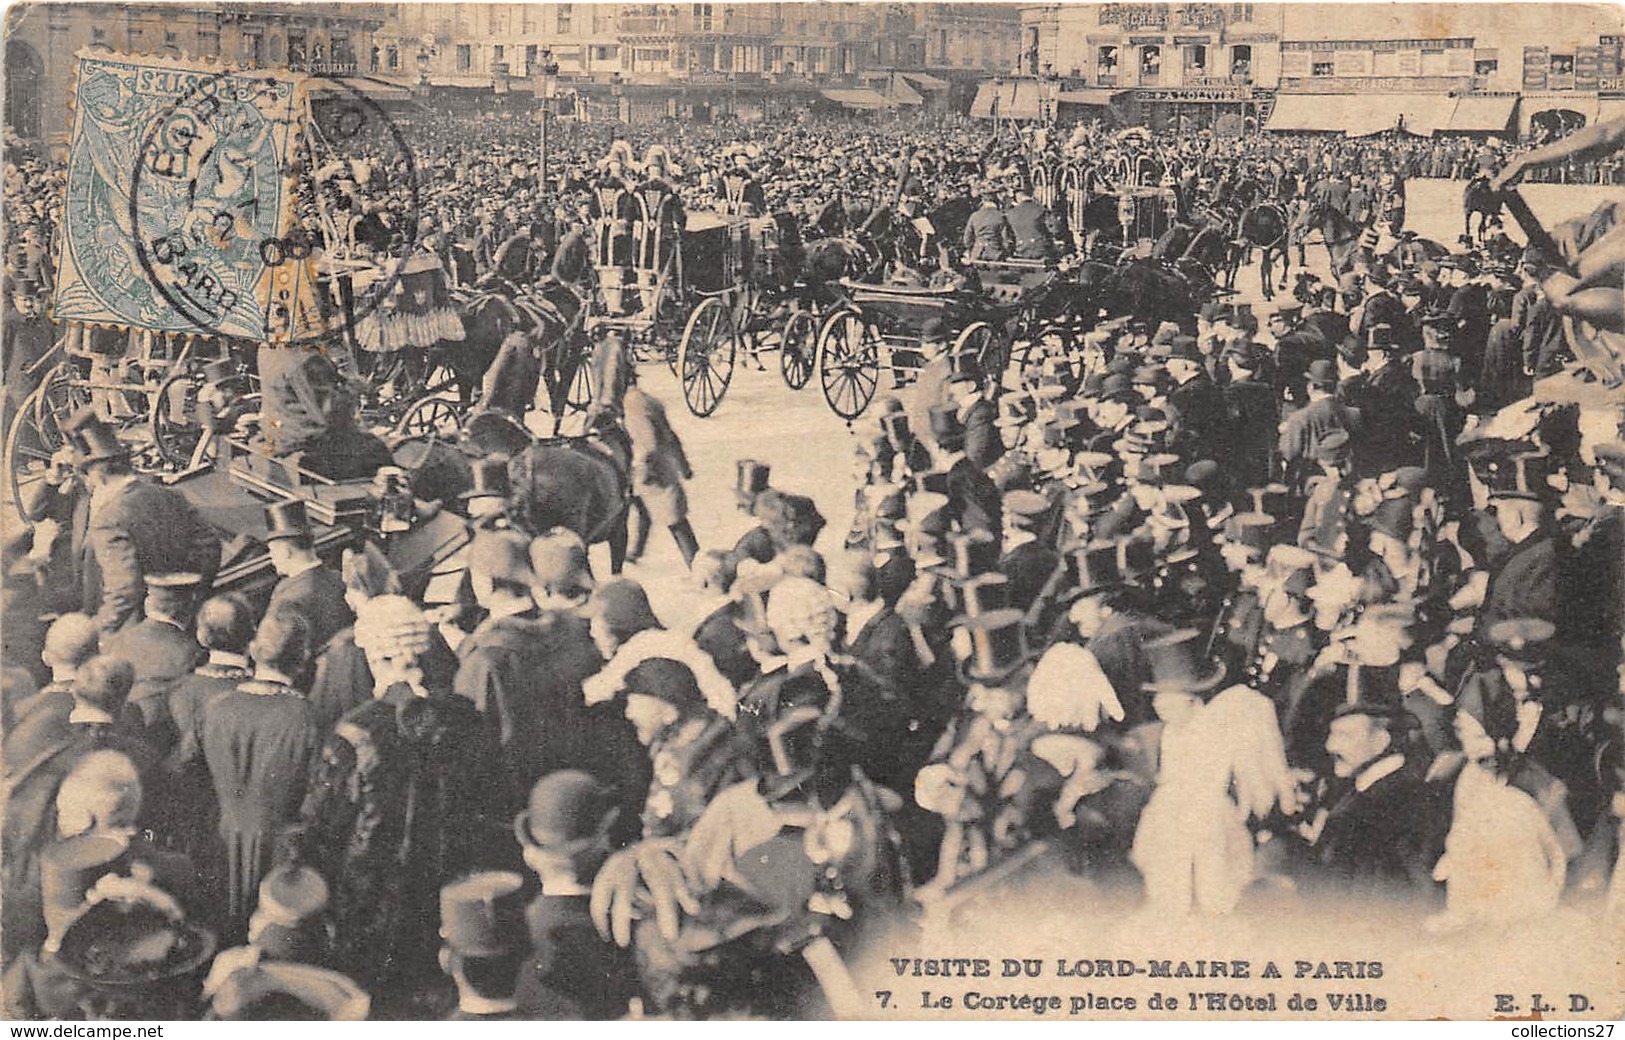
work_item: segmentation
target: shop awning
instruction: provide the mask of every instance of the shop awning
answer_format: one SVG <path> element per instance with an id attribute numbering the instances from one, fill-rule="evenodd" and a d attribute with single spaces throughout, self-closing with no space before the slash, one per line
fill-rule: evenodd
<path id="1" fill-rule="evenodd" d="M 868 111 L 885 109 L 894 107 L 892 102 L 875 90 L 864 88 L 851 88 L 847 89 L 827 89 L 821 92 L 823 97 L 835 103 L 851 109 Z"/>
<path id="2" fill-rule="evenodd" d="M 1340 131 L 1350 136 L 1363 136 L 1400 129 L 1421 136 L 1429 136 L 1448 124 L 1458 99 L 1449 96 L 1394 94 L 1340 94 L 1306 95 L 1284 94 L 1277 97 L 1275 107 L 1264 129 L 1271 131 Z"/>
<path id="3" fill-rule="evenodd" d="M 885 97 L 894 104 L 905 106 L 918 106 L 924 104 L 924 97 L 906 82 L 905 77 L 894 78 L 884 92 Z"/>
<path id="4" fill-rule="evenodd" d="M 1311 132 L 1344 131 L 1361 119 L 1364 98 L 1351 95 L 1320 95 L 1282 94 L 1277 97 L 1274 109 L 1265 125 L 1265 130 L 1280 132 Z"/>
<path id="5" fill-rule="evenodd" d="M 1107 106 L 1123 92 L 1110 89 L 1080 89 L 1082 90 L 1063 91 L 1058 94 L 1058 103 L 1102 107 Z"/>
<path id="6" fill-rule="evenodd" d="M 1598 99 L 1597 121 L 1607 121 L 1625 116 L 1625 99 Z"/>
<path id="7" fill-rule="evenodd" d="M 971 106 L 970 115 L 977 118 L 1039 119 L 1041 113 L 1039 84 L 1036 80 L 1018 81 L 986 81 L 979 85 L 977 94 Z"/>
<path id="8" fill-rule="evenodd" d="M 917 89 L 928 92 L 949 90 L 950 84 L 946 81 L 926 73 L 903 73 L 904 78 L 910 81 Z"/>
<path id="9" fill-rule="evenodd" d="M 1449 131 L 1502 133 L 1506 131 L 1517 102 L 1517 97 L 1478 97 L 1467 96 L 1457 98 L 1455 108 L 1446 124 L 1438 129 Z"/>
<path id="10" fill-rule="evenodd" d="M 375 77 L 352 77 L 340 81 L 346 86 L 367 98 L 377 102 L 391 102 L 410 101 L 413 96 L 412 90 L 406 84 Z"/>

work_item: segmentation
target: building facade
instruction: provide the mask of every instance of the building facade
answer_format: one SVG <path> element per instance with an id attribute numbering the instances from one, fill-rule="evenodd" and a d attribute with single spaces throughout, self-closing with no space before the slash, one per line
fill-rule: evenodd
<path id="1" fill-rule="evenodd" d="M 1572 4 L 1339 5 L 1223 3 L 1105 3 L 1033 5 L 1022 10 L 1021 77 L 1058 83 L 1059 114 L 1065 117 L 1072 96 L 1080 113 L 1092 111 L 1159 128 L 1210 125 L 1223 129 L 1321 130 L 1366 133 L 1398 128 L 1416 132 L 1526 133 L 1549 124 L 1569 128 L 1603 118 L 1625 97 L 1619 45 L 1624 34 L 1617 6 Z"/>
<path id="2" fill-rule="evenodd" d="M 400 5 L 396 17 L 378 33 L 377 73 L 409 79 L 425 87 L 516 94 L 531 93 L 539 55 L 550 50 L 559 67 L 559 90 L 584 96 L 611 95 L 621 117 L 640 120 L 680 116 L 700 119 L 717 112 L 765 115 L 777 105 L 803 104 L 826 88 L 860 87 L 878 72 L 915 72 L 935 80 L 976 79 L 1012 68 L 1020 41 L 1019 8 L 1013 5 L 956 3 L 645 3 L 621 4 Z"/>
<path id="3" fill-rule="evenodd" d="M 84 49 L 208 59 L 240 67 L 294 67 L 337 78 L 366 72 L 377 30 L 393 16 L 393 4 L 310 5 L 295 3 L 204 3 L 181 6 L 155 4 L 64 3 L 19 5 L 6 12 L 5 118 L 10 134 L 54 146 L 65 146 L 68 129 L 68 103 L 75 73 L 75 54 Z"/>

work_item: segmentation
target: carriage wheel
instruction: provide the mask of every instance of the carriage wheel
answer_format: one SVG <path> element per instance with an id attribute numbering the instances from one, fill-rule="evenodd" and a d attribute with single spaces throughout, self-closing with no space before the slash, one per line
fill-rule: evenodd
<path id="1" fill-rule="evenodd" d="M 739 347 L 739 336 L 728 301 L 720 297 L 708 297 L 696 307 L 686 324 L 677 354 L 677 368 L 687 406 L 696 417 L 707 417 L 714 413 L 727 389 L 732 377 Z"/>
<path id="2" fill-rule="evenodd" d="M 33 527 L 33 520 L 26 514 L 25 506 L 28 490 L 46 480 L 54 452 L 61 447 L 65 439 L 56 423 L 53 412 L 40 406 L 39 399 L 46 388 L 42 385 L 26 397 L 13 419 L 5 441 L 6 478 L 10 488 L 12 505 L 25 526 Z"/>
<path id="3" fill-rule="evenodd" d="M 152 399 L 148 419 L 152 440 L 164 464 L 169 467 L 182 468 L 188 464 L 203 434 L 203 428 L 198 412 L 197 397 L 202 381 L 191 373 L 177 373 L 166 379 Z"/>
<path id="4" fill-rule="evenodd" d="M 76 370 L 72 364 L 64 363 L 52 369 L 33 395 L 34 402 L 31 410 L 35 413 L 35 422 L 41 436 L 51 438 L 48 445 L 52 451 L 66 443 L 61 429 L 71 416 L 92 403 L 88 390 L 75 383 Z"/>
<path id="5" fill-rule="evenodd" d="M 815 360 L 817 336 L 817 324 L 811 312 L 798 310 L 792 313 L 785 322 L 781 335 L 781 372 L 787 386 L 794 390 L 800 390 L 808 383 Z"/>
<path id="6" fill-rule="evenodd" d="M 839 311 L 827 318 L 818 337 L 817 364 L 823 394 L 832 411 L 845 420 L 852 421 L 862 414 L 874 397 L 879 382 L 879 347 L 882 339 L 876 326 L 864 320 L 860 314 L 850 311 Z"/>
<path id="7" fill-rule="evenodd" d="M 1000 384 L 1009 359 L 1009 346 L 995 329 L 986 322 L 977 321 L 966 327 L 955 341 L 953 353 L 955 357 L 962 357 L 967 351 L 975 356 L 980 371 L 985 379 L 996 385 Z"/>
<path id="8" fill-rule="evenodd" d="M 433 435 L 444 438 L 460 432 L 463 426 L 461 416 L 454 402 L 444 397 L 426 397 L 416 402 L 407 409 L 394 428 L 394 435 L 408 438 L 423 437 Z"/>

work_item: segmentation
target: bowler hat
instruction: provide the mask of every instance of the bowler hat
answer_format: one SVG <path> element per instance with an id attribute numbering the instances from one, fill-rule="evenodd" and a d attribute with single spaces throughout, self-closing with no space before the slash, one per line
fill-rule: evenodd
<path id="1" fill-rule="evenodd" d="M 130 449 L 120 441 L 115 431 L 97 415 L 93 408 L 86 407 L 73 415 L 62 428 L 76 454 L 76 462 L 81 465 L 129 457 Z"/>
<path id="2" fill-rule="evenodd" d="M 1195 337 L 1187 335 L 1179 335 L 1172 339 L 1169 357 L 1173 359 L 1178 359 L 1199 362 L 1203 360 Z"/>
<path id="3" fill-rule="evenodd" d="M 539 779 L 533 787 L 526 807 L 515 820 L 515 834 L 522 846 L 537 847 L 559 852 L 572 853 L 591 845 L 613 818 L 616 808 L 609 790 L 591 775 L 579 770 L 558 770 Z"/>
<path id="4" fill-rule="evenodd" d="M 1334 363 L 1330 360 L 1320 359 L 1311 363 L 1307 371 L 1308 384 L 1320 390 L 1334 390 L 1339 382 L 1338 372 Z"/>
<path id="5" fill-rule="evenodd" d="M 303 500 L 296 499 L 272 503 L 264 508 L 264 518 L 268 530 L 263 541 L 268 542 L 285 539 L 296 539 L 308 543 L 312 535 L 307 507 Z"/>
<path id="6" fill-rule="evenodd" d="M 479 957 L 494 957 L 521 951 L 527 946 L 522 896 L 523 880 L 519 874 L 509 871 L 488 871 L 477 873 L 445 885 L 440 894 L 441 935 L 450 948 L 460 954 Z"/>
<path id="7" fill-rule="evenodd" d="M 1376 324 L 1371 327 L 1368 334 L 1368 349 L 1388 351 L 1394 349 L 1393 330 L 1389 324 Z"/>

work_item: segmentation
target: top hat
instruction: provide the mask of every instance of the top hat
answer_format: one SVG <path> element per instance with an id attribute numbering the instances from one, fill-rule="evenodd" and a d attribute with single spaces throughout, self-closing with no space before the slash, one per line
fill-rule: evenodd
<path id="1" fill-rule="evenodd" d="M 1135 583 L 1143 582 L 1154 574 L 1156 567 L 1156 548 L 1154 538 L 1149 534 L 1136 533 L 1117 541 L 1119 571 L 1126 582 Z"/>
<path id="2" fill-rule="evenodd" d="M 1073 490 L 1072 499 L 1074 505 L 1086 516 L 1095 516 L 1109 509 L 1119 496 L 1117 490 L 1113 485 L 1099 481 L 1089 481 L 1080 484 Z"/>
<path id="3" fill-rule="evenodd" d="M 497 454 L 473 460 L 470 466 L 471 486 L 460 494 L 459 498 L 464 500 L 482 497 L 497 497 L 505 499 L 511 495 L 507 455 Z"/>
<path id="4" fill-rule="evenodd" d="M 1260 554 L 1268 550 L 1277 521 L 1274 516 L 1260 511 L 1234 514 L 1225 525 L 1225 534 L 1226 542 L 1243 546 Z"/>
<path id="5" fill-rule="evenodd" d="M 263 540 L 267 543 L 283 539 L 296 539 L 309 543 L 312 533 L 307 508 L 303 500 L 296 499 L 272 503 L 264 507 L 264 518 L 268 530 Z"/>
<path id="6" fill-rule="evenodd" d="M 1380 350 L 1389 351 L 1394 349 L 1393 330 L 1391 325 L 1385 324 L 1376 324 L 1369 329 L 1367 347 L 1371 350 Z"/>
<path id="7" fill-rule="evenodd" d="M 977 530 L 951 534 L 947 537 L 949 552 L 942 576 L 951 582 L 963 582 L 982 574 L 993 571 L 997 565 L 1001 546 L 993 536 L 983 531 Z"/>
<path id="8" fill-rule="evenodd" d="M 950 591 L 947 598 L 951 609 L 963 616 L 973 618 L 1010 607 L 1010 585 L 1007 576 L 996 572 L 987 572 L 975 576 L 962 584 L 949 586 Z"/>
<path id="9" fill-rule="evenodd" d="M 1515 451 L 1506 453 L 1486 452 L 1473 457 L 1473 468 L 1480 481 L 1484 484 L 1491 498 L 1508 498 L 1544 501 L 1551 491 L 1547 481 L 1550 461 L 1549 455 L 1543 451 Z"/>
<path id="10" fill-rule="evenodd" d="M 1303 305 L 1299 303 L 1294 302 L 1283 304 L 1276 309 L 1274 316 L 1288 322 L 1297 320 L 1302 315 Z"/>
<path id="11" fill-rule="evenodd" d="M 130 449 L 119 440 L 115 431 L 96 414 L 93 408 L 86 407 L 73 415 L 61 429 L 76 452 L 76 460 L 80 465 L 128 457 Z"/>
<path id="12" fill-rule="evenodd" d="M 900 449 L 906 448 L 912 441 L 910 421 L 906 413 L 901 411 L 891 411 L 880 416 L 880 425 L 886 440 L 894 447 Z M 766 475 L 765 471 L 761 479 L 765 488 Z"/>
<path id="13" fill-rule="evenodd" d="M 1278 483 L 1271 483 L 1261 487 L 1249 488 L 1248 493 L 1253 501 L 1254 512 L 1278 518 L 1286 515 L 1288 504 L 1289 489 L 1285 485 Z"/>
<path id="14" fill-rule="evenodd" d="M 1123 584 L 1123 575 L 1119 565 L 1120 541 L 1092 541 L 1074 549 L 1070 556 L 1075 574 L 1075 587 L 1068 594 L 1068 598 L 1080 598 L 1097 592 L 1119 587 Z"/>
<path id="15" fill-rule="evenodd" d="M 1143 644 L 1151 671 L 1151 680 L 1143 684 L 1143 689 L 1150 693 L 1177 692 L 1200 694 L 1213 689 L 1225 676 L 1225 668 L 1222 662 L 1209 662 L 1204 669 L 1199 650 L 1200 633 L 1194 629 L 1181 629 L 1153 639 Z"/>
<path id="16" fill-rule="evenodd" d="M 1023 612 L 1012 607 L 958 620 L 969 637 L 970 653 L 964 667 L 965 678 L 973 682 L 991 685 L 1003 682 L 1016 672 L 1031 658 L 1026 639 Z"/>
<path id="17" fill-rule="evenodd" d="M 460 954 L 481 957 L 494 957 L 523 950 L 528 945 L 524 917 L 522 896 L 523 880 L 518 873 L 507 871 L 488 871 L 474 874 L 443 886 L 440 897 L 441 934 L 447 945 Z"/>
<path id="18" fill-rule="evenodd" d="M 756 460 L 747 458 L 738 460 L 736 464 L 736 494 L 742 504 L 748 504 L 769 487 L 770 467 Z"/>

